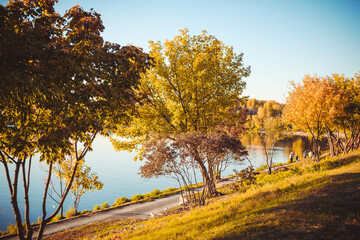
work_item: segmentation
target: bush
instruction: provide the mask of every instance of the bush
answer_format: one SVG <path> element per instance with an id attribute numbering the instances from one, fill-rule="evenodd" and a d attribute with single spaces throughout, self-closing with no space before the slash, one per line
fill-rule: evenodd
<path id="1" fill-rule="evenodd" d="M 157 188 L 155 188 L 152 192 L 151 191 L 149 195 L 152 197 L 155 197 L 161 194 L 161 191 Z"/>
<path id="2" fill-rule="evenodd" d="M 135 194 L 131 199 L 131 201 L 135 201 L 135 202 L 140 200 L 143 199 L 143 196 L 139 194 Z"/>
<path id="3" fill-rule="evenodd" d="M 12 224 L 11 222 L 8 227 L 7 225 L 7 232 L 10 234 L 18 234 L 18 230 L 17 226 Z M 24 223 L 22 223 L 22 225 L 24 229 L 26 228 L 26 224 Z"/>
<path id="4" fill-rule="evenodd" d="M 101 209 L 100 206 L 101 205 L 95 205 L 93 209 L 95 211 L 97 211 Z"/>
<path id="5" fill-rule="evenodd" d="M 18 229 L 16 225 L 13 225 L 11 222 L 9 226 L 7 226 L 7 232 L 10 234 L 17 234 L 18 233 Z"/>
<path id="6" fill-rule="evenodd" d="M 101 209 L 105 209 L 110 207 L 109 206 L 108 202 L 103 202 L 105 203 L 101 204 Z"/>
<path id="7" fill-rule="evenodd" d="M 149 193 L 146 193 L 142 195 L 142 199 L 152 199 L 152 198 Z"/>
<path id="8" fill-rule="evenodd" d="M 61 219 L 61 215 L 56 215 L 55 217 L 51 219 L 51 222 L 55 222 Z M 40 222 L 40 220 L 38 219 L 39 224 Z"/>
<path id="9" fill-rule="evenodd" d="M 122 198 L 117 198 L 113 205 L 114 206 L 118 206 L 130 201 L 129 199 L 125 197 L 120 197 Z"/>
<path id="10" fill-rule="evenodd" d="M 169 194 L 174 193 L 177 191 L 177 188 L 170 188 L 172 187 L 166 189 L 162 192 L 165 194 Z"/>
<path id="11" fill-rule="evenodd" d="M 91 213 L 91 210 L 83 210 L 83 212 L 82 210 L 80 214 L 83 215 L 89 213 Z"/>
<path id="12" fill-rule="evenodd" d="M 65 215 L 66 215 L 67 219 L 68 218 L 75 215 L 75 208 L 74 210 L 71 206 L 68 211 L 67 211 Z"/>

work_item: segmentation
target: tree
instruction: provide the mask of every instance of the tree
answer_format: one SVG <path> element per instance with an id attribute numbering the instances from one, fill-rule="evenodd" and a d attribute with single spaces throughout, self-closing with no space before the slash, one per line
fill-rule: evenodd
<path id="1" fill-rule="evenodd" d="M 80 201 L 82 195 L 88 191 L 101 190 L 104 184 L 100 181 L 96 173 L 97 172 L 91 172 L 91 168 L 85 165 L 85 160 L 83 159 L 78 162 L 78 163 L 73 182 L 71 186 L 71 190 L 70 190 L 74 197 L 74 205 L 75 215 L 77 214 Z M 76 162 L 76 158 L 74 155 L 62 161 L 55 170 L 54 173 L 59 180 L 61 185 L 63 181 L 65 185 L 69 185 L 74 171 L 74 167 Z M 59 192 L 58 197 L 62 198 L 62 188 L 60 185 L 60 191 L 57 191 L 53 188 L 54 191 Z M 50 195 L 53 200 L 59 203 L 55 198 Z"/>
<path id="2" fill-rule="evenodd" d="M 313 141 L 313 150 L 318 161 L 320 157 L 318 151 L 321 138 L 328 128 L 332 126 L 336 118 L 344 115 L 344 106 L 347 104 L 346 99 L 342 99 L 343 94 L 335 87 L 334 80 L 328 77 L 322 77 L 305 75 L 301 83 L 297 84 L 291 81 L 292 90 L 290 91 L 286 101 L 286 105 L 284 111 L 284 119 L 295 128 L 307 131 L 312 135 Z"/>
<path id="3" fill-rule="evenodd" d="M 87 12 L 78 6 L 73 7 L 62 16 L 56 13 L 54 8 L 55 0 L 40 0 L 18 1 L 11 1 L 5 6 L 0 6 L 0 118 L 0 160 L 4 167 L 17 227 L 20 239 L 32 239 L 33 231 L 30 220 L 30 204 L 29 193 L 31 166 L 35 153 L 39 153 L 40 161 L 47 163 L 48 169 L 42 204 L 43 213 L 37 238 L 41 238 L 45 226 L 59 211 L 70 189 L 79 163 L 91 148 L 92 142 L 98 133 L 107 134 L 103 126 L 110 126 L 123 119 L 125 111 L 133 105 L 136 95 L 134 91 L 138 82 L 140 72 L 144 70 L 149 62 L 149 57 L 136 47 L 131 46 L 121 47 L 116 44 L 104 42 L 100 34 L 104 28 L 99 14 L 93 11 Z M 48 216 L 46 208 L 46 202 L 54 164 L 64 159 L 73 153 L 77 156 L 72 177 L 56 210 Z M 19 182 L 21 179 L 24 190 L 25 214 L 23 219 L 26 225 L 24 229 L 18 201 Z M 10 169 L 10 163 L 14 166 L 12 175 Z"/>
<path id="4" fill-rule="evenodd" d="M 285 126 L 284 122 L 282 118 L 282 114 L 283 106 L 275 101 L 266 101 L 263 105 L 258 107 L 257 114 L 249 118 L 250 123 L 247 125 L 249 126 L 248 133 L 257 137 L 260 141 L 265 154 L 265 162 L 268 168 L 268 173 L 271 174 L 273 163 L 273 157 L 275 150 L 275 146 L 277 142 L 285 137 Z"/>
<path id="5" fill-rule="evenodd" d="M 243 54 L 234 53 L 233 48 L 226 46 L 219 40 L 203 31 L 202 35 L 192 36 L 188 35 L 188 29 L 180 30 L 180 35 L 171 40 L 166 40 L 165 44 L 150 42 L 150 55 L 155 61 L 154 66 L 146 71 L 142 76 L 139 91 L 147 96 L 136 107 L 135 111 L 129 113 L 129 120 L 127 124 L 118 127 L 116 134 L 127 139 L 123 141 L 113 139 L 114 147 L 120 150 L 136 150 L 138 154 L 135 159 L 144 159 L 143 146 L 152 136 L 157 135 L 163 138 L 176 140 L 179 134 L 189 132 L 212 133 L 223 121 L 233 118 L 236 112 L 227 110 L 235 106 L 245 86 L 245 82 L 241 79 L 250 75 L 250 68 L 243 66 Z M 211 174 L 205 167 L 203 157 L 196 151 L 193 156 L 201 171 L 204 183 L 209 195 L 215 194 L 216 189 L 214 183 L 211 179 Z"/>
<path id="6" fill-rule="evenodd" d="M 344 114 L 340 115 L 335 118 L 335 122 L 332 129 L 328 129 L 328 137 L 332 155 L 336 154 L 340 151 L 346 153 L 351 150 L 355 149 L 359 147 L 360 129 L 360 74 L 358 73 L 352 78 L 348 78 L 342 75 L 337 74 L 333 74 L 333 76 L 337 90 L 341 96 L 342 102 L 346 103 L 344 106 Z M 343 137 L 340 137 L 340 130 L 343 134 Z M 336 151 L 334 154 L 334 150 Z"/>
<path id="7" fill-rule="evenodd" d="M 191 204 L 202 205 L 205 203 L 206 192 L 212 191 L 204 187 L 200 194 L 191 186 L 198 184 L 196 177 L 196 169 L 200 169 L 203 175 L 209 178 L 207 182 L 214 181 L 215 177 L 213 174 L 217 172 L 213 168 L 226 159 L 238 159 L 247 154 L 245 149 L 239 140 L 227 134 L 221 133 L 207 134 L 199 132 L 189 132 L 180 134 L 176 140 L 172 140 L 163 138 L 154 138 L 150 141 L 146 142 L 143 150 L 146 161 L 144 166 L 140 168 L 142 176 L 148 178 L 155 176 L 165 175 L 169 175 L 175 178 L 178 182 L 180 186 L 184 186 Z M 201 161 L 195 159 L 200 156 L 203 157 Z M 208 173 L 203 174 L 204 168 Z M 212 184 L 208 186 L 214 186 Z"/>

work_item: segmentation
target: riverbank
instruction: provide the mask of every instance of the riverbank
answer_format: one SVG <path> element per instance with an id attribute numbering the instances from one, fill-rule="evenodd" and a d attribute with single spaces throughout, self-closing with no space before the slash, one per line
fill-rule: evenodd
<path id="1" fill-rule="evenodd" d="M 87 238 L 122 239 L 126 238 L 133 239 L 200 239 L 313 239 L 357 239 L 360 233 L 360 207 L 358 203 L 360 199 L 360 153 L 356 152 L 339 158 L 323 160 L 319 163 L 310 162 L 293 164 L 287 171 L 281 171 L 272 175 L 263 174 L 258 177 L 256 185 L 251 185 L 245 193 L 233 192 L 228 188 L 221 189 L 228 195 L 210 200 L 208 205 L 191 211 L 176 213 L 167 216 L 146 220 L 132 220 L 98 223 L 86 226 L 59 234 L 53 235 L 49 239 L 72 239 Z"/>

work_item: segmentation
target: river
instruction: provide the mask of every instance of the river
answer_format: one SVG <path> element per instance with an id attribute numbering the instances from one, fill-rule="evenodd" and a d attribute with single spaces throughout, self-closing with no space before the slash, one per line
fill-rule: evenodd
<path id="1" fill-rule="evenodd" d="M 156 179 L 142 179 L 138 173 L 142 162 L 136 162 L 132 160 L 136 153 L 120 152 L 116 152 L 107 138 L 99 136 L 95 140 L 93 146 L 93 151 L 88 153 L 86 157 L 86 165 L 91 167 L 92 171 L 96 172 L 104 185 L 103 189 L 99 191 L 89 192 L 85 193 L 81 198 L 79 209 L 81 211 L 87 209 L 92 210 L 95 204 L 101 204 L 107 201 L 111 206 L 116 199 L 123 196 L 129 198 L 136 194 L 143 194 L 151 191 L 156 188 L 163 190 L 170 187 L 178 187 L 177 182 L 173 179 L 169 177 L 160 177 Z M 32 167 L 30 193 L 30 216 L 32 222 L 36 222 L 41 213 L 41 203 L 43 194 L 45 171 L 45 167 L 43 163 L 34 162 Z M 277 144 L 274 156 L 274 163 L 287 162 L 290 151 L 301 157 L 303 151 L 310 149 L 311 142 L 308 137 L 300 136 L 295 136 L 282 140 Z M 3 165 L 0 165 L 0 230 L 4 231 L 10 223 L 15 224 L 13 211 L 10 202 L 10 197 L 5 176 Z M 264 156 L 262 148 L 257 139 L 249 139 L 243 142 L 247 146 L 249 157 L 255 167 L 257 167 L 264 164 Z M 234 163 L 228 167 L 222 176 L 226 176 L 233 173 L 233 169 L 240 170 L 248 166 L 248 162 L 244 161 L 243 163 Z M 49 215 L 53 211 L 55 204 L 49 197 L 47 207 Z M 64 209 L 68 209 L 72 204 L 71 194 L 69 194 Z M 19 202 L 23 201 L 22 192 L 22 188 L 19 189 Z M 23 213 L 23 206 L 21 210 Z"/>

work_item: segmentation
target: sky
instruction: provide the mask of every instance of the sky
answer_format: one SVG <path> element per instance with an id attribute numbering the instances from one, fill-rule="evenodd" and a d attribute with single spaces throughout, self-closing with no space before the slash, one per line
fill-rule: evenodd
<path id="1" fill-rule="evenodd" d="M 360 0 L 354 0 L 232 0 L 112 0 L 59 0 L 56 9 L 62 14 L 72 6 L 78 4 L 86 10 L 92 8 L 101 15 L 105 28 L 103 35 L 104 40 L 124 45 L 130 44 L 143 48 L 145 52 L 149 51 L 148 41 L 159 41 L 170 40 L 179 34 L 180 29 L 189 28 L 189 35 L 199 35 L 203 29 L 226 45 L 233 46 L 236 53 L 244 53 L 244 64 L 251 67 L 251 76 L 244 79 L 247 83 L 244 95 L 263 100 L 274 100 L 284 103 L 289 89 L 289 81 L 300 82 L 305 74 L 324 76 L 331 76 L 334 72 L 350 77 L 360 71 Z M 0 0 L 1 5 L 8 2 Z"/>

